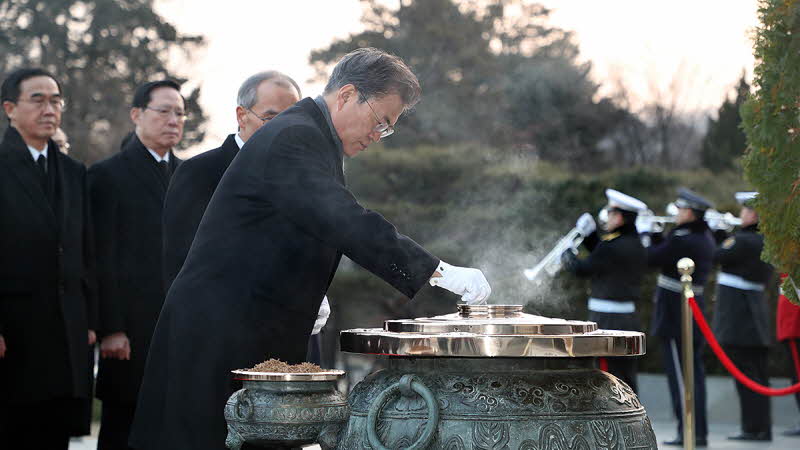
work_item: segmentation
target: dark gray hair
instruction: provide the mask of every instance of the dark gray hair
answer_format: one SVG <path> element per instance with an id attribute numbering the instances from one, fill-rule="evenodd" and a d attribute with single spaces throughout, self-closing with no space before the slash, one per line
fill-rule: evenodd
<path id="1" fill-rule="evenodd" d="M 395 94 L 399 95 L 407 109 L 413 107 L 420 99 L 422 91 L 417 78 L 401 58 L 378 49 L 372 48 L 360 48 L 345 55 L 335 66 L 324 91 L 326 95 L 339 89 L 348 84 L 354 85 L 361 95 L 358 102 L 372 98 L 379 98 L 389 94 Z"/>
<path id="2" fill-rule="evenodd" d="M 237 98 L 237 104 L 245 108 L 252 108 L 257 102 L 257 90 L 259 85 L 265 81 L 271 81 L 276 84 L 286 88 L 295 88 L 299 98 L 302 98 L 301 90 L 297 83 L 290 77 L 278 71 L 270 70 L 252 75 L 243 82 L 238 91 Z"/>

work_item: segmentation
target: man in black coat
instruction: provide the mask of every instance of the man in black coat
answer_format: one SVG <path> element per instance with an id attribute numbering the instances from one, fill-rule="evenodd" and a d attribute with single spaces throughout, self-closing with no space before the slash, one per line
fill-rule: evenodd
<path id="1" fill-rule="evenodd" d="M 704 309 L 704 287 L 712 267 L 715 242 L 712 233 L 704 219 L 705 212 L 712 206 L 706 199 L 687 189 L 681 189 L 675 203 L 678 208 L 676 227 L 672 229 L 666 239 L 660 239 L 660 235 L 653 235 L 653 245 L 648 248 L 648 265 L 660 268 L 655 295 L 655 304 L 652 321 L 651 334 L 661 338 L 663 361 L 668 380 L 674 414 L 678 423 L 676 439 L 665 441 L 666 445 L 682 446 L 682 413 L 683 383 L 681 363 L 682 354 L 681 321 L 682 286 L 676 263 L 684 257 L 691 258 L 695 264 L 695 270 L 692 276 L 695 298 L 700 310 Z M 694 324 L 694 343 L 695 429 L 696 444 L 704 447 L 707 443 L 706 399 L 703 354 L 705 341 Z"/>
<path id="2" fill-rule="evenodd" d="M 301 362 L 321 303 L 343 253 L 411 298 L 428 282 L 458 293 L 468 303 L 484 302 L 491 291 L 480 270 L 447 265 L 401 233 L 380 215 L 360 206 L 344 185 L 343 156 L 353 156 L 392 132 L 399 115 L 416 102 L 421 94 L 416 77 L 400 59 L 375 49 L 359 49 L 345 56 L 334 69 L 323 96 L 304 99 L 265 125 L 244 145 L 224 175 L 204 215 L 184 265 L 170 289 L 153 340 L 131 439 L 134 449 L 221 449 L 225 445 L 226 431 L 223 408 L 230 393 L 231 369 L 249 367 L 270 357 L 293 363 Z M 228 436 L 231 445 L 240 444 L 235 433 Z"/>
<path id="3" fill-rule="evenodd" d="M 94 343 L 96 315 L 95 289 L 92 274 L 92 242 L 85 168 L 82 164 L 63 154 L 51 138 L 59 127 L 64 102 L 59 84 L 51 74 L 39 69 L 21 69 L 11 73 L 2 85 L 2 103 L 10 124 L 0 145 L 0 298 L 0 449 L 31 448 L 67 449 L 73 421 L 83 402 L 91 397 L 88 374 L 87 346 Z"/>
<path id="4" fill-rule="evenodd" d="M 266 71 L 252 75 L 240 87 L 237 97 L 236 117 L 239 128 L 237 133 L 228 135 L 221 147 L 203 153 L 183 162 L 172 177 L 165 197 L 163 219 L 165 283 L 167 291 L 182 267 L 201 220 L 213 193 L 226 170 L 240 149 L 258 129 L 280 113 L 300 100 L 300 88 L 291 78 L 277 71 Z"/>
<path id="5" fill-rule="evenodd" d="M 127 448 L 127 441 L 152 335 L 164 300 L 161 221 L 164 198 L 171 174 L 181 161 L 172 154 L 172 149 L 181 140 L 185 116 L 184 101 L 179 92 L 179 85 L 172 80 L 144 83 L 135 92 L 130 116 L 135 125 L 135 132 L 126 142 L 120 152 L 92 166 L 89 171 L 90 191 L 92 201 L 94 226 L 97 238 L 101 356 L 97 385 L 97 397 L 104 402 L 98 446 L 100 450 Z"/>
<path id="6" fill-rule="evenodd" d="M 756 193 L 741 193 L 735 196 L 742 205 L 740 216 L 742 229 L 726 240 L 715 250 L 714 261 L 720 264 L 720 271 L 717 276 L 716 301 L 714 305 L 713 328 L 716 336 L 728 356 L 743 373 L 761 385 L 769 385 L 768 362 L 768 350 L 772 342 L 770 327 L 769 308 L 765 294 L 765 289 L 773 274 L 772 266 L 760 260 L 765 238 L 758 231 L 758 215 L 752 206 Z M 740 402 L 741 420 L 741 433 L 728 438 L 734 440 L 757 441 L 771 441 L 771 420 L 770 397 L 755 393 L 737 381 L 735 383 Z"/>
<path id="7" fill-rule="evenodd" d="M 588 258 L 580 259 L 570 250 L 566 251 L 562 258 L 565 269 L 580 277 L 591 278 L 591 296 L 588 301 L 589 320 L 596 322 L 601 329 L 641 331 L 641 325 L 636 306 L 639 301 L 642 281 L 647 263 L 647 253 L 640 240 L 636 227 L 636 219 L 639 212 L 648 210 L 646 205 L 639 200 L 612 189 L 606 189 L 608 204 L 605 209 L 607 213 L 606 228 L 608 232 L 599 237 L 593 217 L 585 212 L 575 225 L 584 237 L 583 244 L 591 253 Z M 638 388 L 637 383 L 637 359 L 633 357 L 602 358 L 607 366 L 603 368 L 626 383 L 636 392 Z"/>

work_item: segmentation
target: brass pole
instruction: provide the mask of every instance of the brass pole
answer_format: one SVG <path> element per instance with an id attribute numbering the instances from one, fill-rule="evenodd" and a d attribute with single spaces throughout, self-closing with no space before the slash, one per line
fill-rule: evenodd
<path id="1" fill-rule="evenodd" d="M 683 426 L 683 435 L 684 449 L 691 450 L 695 449 L 694 410 L 694 394 L 693 329 L 692 314 L 688 299 L 695 296 L 692 289 L 692 279 L 691 275 L 695 269 L 695 264 L 691 258 L 683 258 L 676 264 L 681 277 L 681 281 L 683 289 L 681 306 L 682 328 L 682 356 L 684 391 Z"/>

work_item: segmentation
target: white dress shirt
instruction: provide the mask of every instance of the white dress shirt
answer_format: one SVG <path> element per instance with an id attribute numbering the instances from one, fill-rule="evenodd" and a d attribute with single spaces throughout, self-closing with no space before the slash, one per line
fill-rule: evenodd
<path id="1" fill-rule="evenodd" d="M 245 142 L 242 140 L 238 132 L 235 135 L 235 140 L 240 150 L 243 147 Z"/>
<path id="2" fill-rule="evenodd" d="M 169 162 L 170 154 L 172 152 L 166 152 L 163 157 L 156 152 L 148 148 L 147 147 L 148 152 L 153 156 L 157 163 L 158 162 L 164 161 L 168 163 Z"/>
<path id="3" fill-rule="evenodd" d="M 36 163 L 40 155 L 44 155 L 46 159 L 48 155 L 48 145 L 46 142 L 44 149 L 40 151 L 31 146 L 27 146 L 28 150 L 29 150 L 34 161 Z"/>

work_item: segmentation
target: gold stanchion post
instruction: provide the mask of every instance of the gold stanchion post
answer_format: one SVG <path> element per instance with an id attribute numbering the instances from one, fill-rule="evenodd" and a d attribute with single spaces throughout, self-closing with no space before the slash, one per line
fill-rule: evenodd
<path id="1" fill-rule="evenodd" d="M 693 329 L 692 314 L 688 299 L 695 296 L 692 289 L 692 274 L 695 269 L 695 264 L 691 258 L 682 258 L 677 262 L 677 267 L 680 274 L 683 291 L 681 309 L 682 325 L 682 358 L 684 390 L 683 427 L 683 437 L 684 449 L 691 450 L 695 449 L 694 410 L 694 379 L 693 346 Z"/>

